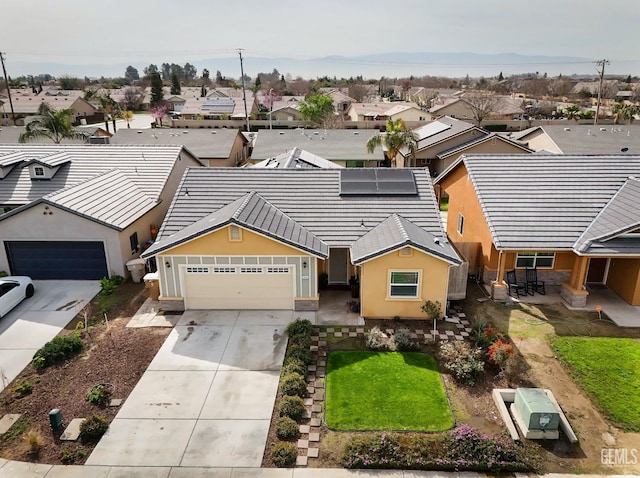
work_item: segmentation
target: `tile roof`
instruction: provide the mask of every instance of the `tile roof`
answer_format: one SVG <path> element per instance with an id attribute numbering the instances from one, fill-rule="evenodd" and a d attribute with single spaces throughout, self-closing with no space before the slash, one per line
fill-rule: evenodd
<path id="1" fill-rule="evenodd" d="M 640 155 L 597 155 L 589 156 L 540 154 L 536 155 L 473 155 L 461 157 L 474 187 L 496 247 L 502 250 L 572 250 L 578 240 L 631 176 L 640 176 Z M 637 188 L 629 186 L 621 197 L 626 198 L 629 193 L 637 194 Z M 615 228 L 617 222 L 608 219 L 600 224 Z M 439 182 L 451 169 L 450 167 L 435 180 Z M 635 204 L 640 204 L 640 195 L 635 195 Z M 611 209 L 612 213 L 619 207 L 617 202 Z M 604 219 L 611 217 L 608 212 Z"/>
<path id="2" fill-rule="evenodd" d="M 484 136 L 490 133 L 472 124 L 447 116 L 444 116 L 430 123 L 413 130 L 418 139 L 418 150 L 429 148 L 436 144 L 447 140 L 458 135 L 471 130 L 475 130 Z"/>
<path id="3" fill-rule="evenodd" d="M 461 262 L 451 245 L 445 240 L 417 226 L 398 214 L 394 213 L 354 242 L 351 248 L 351 258 L 353 263 L 357 265 L 405 246 L 409 246 L 443 259 L 454 264 L 460 264 Z"/>
<path id="4" fill-rule="evenodd" d="M 7 176 L 0 180 L 0 205 L 18 206 L 30 203 L 52 193 L 80 184 L 107 172 L 116 169 L 126 176 L 145 195 L 154 199 L 158 199 L 176 162 L 192 155 L 181 155 L 182 146 L 127 146 L 105 145 L 50 145 L 34 144 L 6 145 L 0 144 L 0 165 L 5 157 L 15 158 L 16 151 L 21 154 L 24 162 L 36 159 L 45 162 L 51 157 L 64 153 L 71 159 L 60 166 L 57 172 L 50 180 L 32 181 L 28 170 L 19 163 L 15 164 Z"/>
<path id="5" fill-rule="evenodd" d="M 396 212 L 413 223 L 445 241 L 447 236 L 443 231 L 429 173 L 424 169 L 413 169 L 418 192 L 416 196 L 365 196 L 340 196 L 340 169 L 276 169 L 254 168 L 189 168 L 185 174 L 157 238 L 161 241 L 253 191 L 305 228 L 331 247 L 348 247 L 368 231 Z"/>
<path id="6" fill-rule="evenodd" d="M 640 229 L 640 181 L 635 178 L 628 178 L 576 242 L 575 247 L 576 251 L 583 254 L 604 254 L 608 255 L 625 253 L 640 254 L 640 234 L 627 237 L 620 236 Z"/>
<path id="7" fill-rule="evenodd" d="M 507 143 L 532 153 L 533 151 L 521 143 L 512 140 L 507 137 L 502 136 L 496 133 L 490 133 L 486 135 L 478 138 L 475 138 L 467 142 L 437 153 L 436 157 L 443 159 L 456 154 L 459 154 L 465 150 L 490 140 L 495 140 Z"/>
<path id="8" fill-rule="evenodd" d="M 238 129 L 198 129 L 194 128 L 188 129 L 146 129 L 140 130 L 124 128 L 120 128 L 110 140 L 110 144 L 129 145 L 184 145 L 199 158 L 203 159 L 220 158 L 229 158 L 238 133 Z"/>
<path id="9" fill-rule="evenodd" d="M 262 161 L 252 166 L 255 168 L 287 168 L 298 169 L 321 168 L 342 168 L 342 166 L 306 151 L 294 147 L 291 151 L 282 154 Z"/>
<path id="10" fill-rule="evenodd" d="M 132 180 L 119 170 L 112 170 L 81 183 L 45 196 L 43 201 L 120 230 L 124 229 L 156 206 L 158 202 L 144 193 Z"/>
<path id="11" fill-rule="evenodd" d="M 296 147 L 332 161 L 341 160 L 351 160 L 380 161 L 384 159 L 381 153 L 371 154 L 367 152 L 366 144 L 369 139 L 377 134 L 377 130 L 306 130 L 302 129 L 270 130 L 265 129 L 258 132 L 255 141 L 251 159 L 258 161 L 270 158 L 291 150 Z"/>
<path id="12" fill-rule="evenodd" d="M 227 205 L 210 214 L 170 236 L 156 241 L 142 256 L 147 257 L 158 253 L 230 224 L 235 224 L 286 243 L 292 246 L 323 258 L 328 257 L 329 247 L 322 241 L 307 229 L 303 227 L 253 190 Z"/>

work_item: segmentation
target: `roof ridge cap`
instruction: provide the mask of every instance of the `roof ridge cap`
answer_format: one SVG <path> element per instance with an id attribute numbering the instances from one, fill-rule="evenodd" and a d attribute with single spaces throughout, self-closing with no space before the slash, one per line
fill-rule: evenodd
<path id="1" fill-rule="evenodd" d="M 410 240 L 409 236 L 403 223 L 401 219 L 404 219 L 398 214 L 393 212 L 392 216 L 405 242 L 409 242 Z"/>
<path id="2" fill-rule="evenodd" d="M 241 214 L 248 203 L 257 193 L 254 189 L 245 195 L 245 199 L 243 201 L 236 210 L 231 217 L 233 218 L 231 219 L 237 220 L 238 216 Z"/>

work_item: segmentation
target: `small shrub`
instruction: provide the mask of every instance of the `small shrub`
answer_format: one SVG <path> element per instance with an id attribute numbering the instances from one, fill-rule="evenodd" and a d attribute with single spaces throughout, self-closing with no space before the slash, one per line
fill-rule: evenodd
<path id="1" fill-rule="evenodd" d="M 426 314 L 429 319 L 438 319 L 442 318 L 441 305 L 439 301 L 427 301 L 421 306 L 421 310 Z"/>
<path id="2" fill-rule="evenodd" d="M 301 420 L 305 415 L 306 411 L 303 399 L 298 396 L 289 396 L 285 395 L 280 402 L 278 408 L 279 415 L 282 417 L 288 417 L 292 419 L 297 422 Z"/>
<path id="3" fill-rule="evenodd" d="M 299 433 L 299 427 L 296 421 L 290 418 L 285 416 L 286 417 L 280 417 L 276 423 L 275 429 L 277 438 L 284 440 L 288 440 L 293 439 L 297 437 Z"/>
<path id="4" fill-rule="evenodd" d="M 308 365 L 311 360 L 311 353 L 308 347 L 302 347 L 297 345 L 289 346 L 286 356 L 297 359 Z"/>
<path id="5" fill-rule="evenodd" d="M 496 329 L 489 324 L 485 319 L 478 317 L 473 322 L 471 326 L 471 337 L 475 345 L 485 350 L 494 342 L 502 337 L 502 335 L 498 333 Z"/>
<path id="6" fill-rule="evenodd" d="M 372 350 L 388 350 L 389 346 L 389 339 L 379 327 L 375 326 L 365 333 L 365 343 L 366 347 Z"/>
<path id="7" fill-rule="evenodd" d="M 500 367 L 501 371 L 503 371 L 507 361 L 509 358 L 516 354 L 516 351 L 513 343 L 509 343 L 498 340 L 489 346 L 488 353 L 489 360 L 494 363 Z"/>
<path id="8" fill-rule="evenodd" d="M 529 368 L 529 365 L 521 354 L 517 353 L 507 359 L 504 367 L 503 372 L 505 376 L 508 380 L 513 380 L 517 378 L 526 373 Z"/>
<path id="9" fill-rule="evenodd" d="M 280 468 L 289 467 L 296 463 L 297 455 L 297 447 L 293 443 L 287 442 L 279 442 L 272 448 L 271 453 L 271 459 L 274 465 Z"/>
<path id="10" fill-rule="evenodd" d="M 467 343 L 463 341 L 457 341 L 451 342 L 447 341 L 440 344 L 440 356 L 443 360 L 445 369 L 452 373 L 455 379 L 467 385 L 473 385 L 475 382 L 475 378 L 484 368 L 484 363 L 482 359 L 482 350 L 478 348 L 473 348 Z"/>
<path id="11" fill-rule="evenodd" d="M 101 293 L 104 295 L 108 295 L 112 294 L 115 289 L 116 286 L 114 282 L 110 279 L 106 277 L 103 277 L 100 281 L 101 289 Z"/>
<path id="12" fill-rule="evenodd" d="M 115 286 L 118 286 L 124 283 L 125 279 L 123 276 L 119 275 L 113 275 L 111 279 L 111 280 Z"/>
<path id="13" fill-rule="evenodd" d="M 80 439 L 83 443 L 96 442 L 102 437 L 109 427 L 109 423 L 104 417 L 97 415 L 92 415 L 82 422 L 80 426 Z"/>
<path id="14" fill-rule="evenodd" d="M 290 337 L 300 335 L 307 335 L 311 336 L 313 333 L 313 326 L 311 322 L 306 319 L 302 319 L 298 318 L 292 322 L 287 326 L 287 331 Z"/>
<path id="15" fill-rule="evenodd" d="M 0 272 L 0 278 L 7 277 L 8 275 L 8 273 L 6 271 L 2 270 Z"/>
<path id="16" fill-rule="evenodd" d="M 87 394 L 86 400 L 93 404 L 101 406 L 105 406 L 107 402 L 110 398 L 112 391 L 112 385 L 108 384 L 99 384 L 92 387 Z"/>
<path id="17" fill-rule="evenodd" d="M 295 345 L 304 348 L 309 348 L 311 344 L 311 336 L 307 335 L 295 335 L 289 337 L 289 343 L 291 346 Z"/>
<path id="18" fill-rule="evenodd" d="M 79 353 L 83 345 L 78 334 L 74 333 L 73 337 L 64 337 L 58 336 L 46 344 L 40 349 L 35 354 L 32 362 L 36 369 L 41 370 L 54 364 L 66 361 Z"/>
<path id="19" fill-rule="evenodd" d="M 281 371 L 281 375 L 284 376 L 293 373 L 299 374 L 304 377 L 307 372 L 307 365 L 301 360 L 294 357 L 287 357 L 284 361 L 283 366 Z"/>
<path id="20" fill-rule="evenodd" d="M 74 463 L 76 459 L 76 455 L 74 451 L 68 448 L 64 448 L 58 453 L 58 457 L 61 462 L 66 465 L 72 464 Z"/>
<path id="21" fill-rule="evenodd" d="M 285 395 L 304 397 L 307 391 L 307 387 L 304 379 L 302 375 L 296 373 L 292 373 L 281 378 L 280 384 L 280 390 L 284 396 Z"/>
<path id="22" fill-rule="evenodd" d="M 416 342 L 411 339 L 410 335 L 410 331 L 407 329 L 398 329 L 395 333 L 391 338 L 391 341 L 393 345 L 393 349 L 399 351 L 416 351 L 420 349 L 420 345 Z"/>
<path id="23" fill-rule="evenodd" d="M 43 438 L 39 431 L 31 430 L 26 435 L 24 438 L 27 445 L 27 453 L 31 455 L 38 455 L 42 447 L 43 443 Z"/>
<path id="24" fill-rule="evenodd" d="M 28 381 L 25 381 L 13 388 L 13 392 L 19 397 L 21 398 L 26 396 L 32 393 L 33 389 L 33 385 Z"/>

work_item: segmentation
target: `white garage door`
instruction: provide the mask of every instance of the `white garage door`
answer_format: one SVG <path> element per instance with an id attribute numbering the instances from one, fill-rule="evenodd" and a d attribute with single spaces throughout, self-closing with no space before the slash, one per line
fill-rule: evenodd
<path id="1" fill-rule="evenodd" d="M 293 309 L 294 288 L 293 283 L 293 268 L 289 266 L 186 266 L 184 274 L 184 286 L 185 308 L 192 309 Z"/>

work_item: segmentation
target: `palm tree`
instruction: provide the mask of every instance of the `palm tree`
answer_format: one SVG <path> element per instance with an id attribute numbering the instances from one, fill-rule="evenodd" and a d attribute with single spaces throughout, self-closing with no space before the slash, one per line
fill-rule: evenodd
<path id="1" fill-rule="evenodd" d="M 614 123 L 618 124 L 620 120 L 627 120 L 630 125 L 633 121 L 635 116 L 638 112 L 638 106 L 622 103 L 615 103 L 612 108 L 612 113 L 614 113 Z"/>
<path id="2" fill-rule="evenodd" d="M 43 138 L 50 138 L 54 143 L 58 144 L 64 139 L 76 139 L 87 140 L 90 134 L 86 132 L 76 130 L 72 127 L 71 120 L 74 114 L 73 110 L 69 108 L 55 111 L 45 101 L 39 105 L 38 112 L 39 118 L 33 120 L 26 125 L 25 130 L 19 137 L 18 142 L 23 143 Z"/>
<path id="3" fill-rule="evenodd" d="M 577 121 L 579 118 L 580 112 L 580 108 L 576 105 L 571 105 L 567 107 L 566 107 L 564 111 L 564 114 L 566 118 L 570 120 L 572 119 Z"/>
<path id="4" fill-rule="evenodd" d="M 391 119 L 387 121 L 385 133 L 380 133 L 370 138 L 366 144 L 367 151 L 372 154 L 377 147 L 382 146 L 387 149 L 386 156 L 391 162 L 392 166 L 394 166 L 398 154 L 402 154 L 406 156 L 405 152 L 409 154 L 410 159 L 409 166 L 415 159 L 415 153 L 417 149 L 417 140 L 413 132 L 407 130 L 403 120 L 399 118 L 395 120 Z"/>

